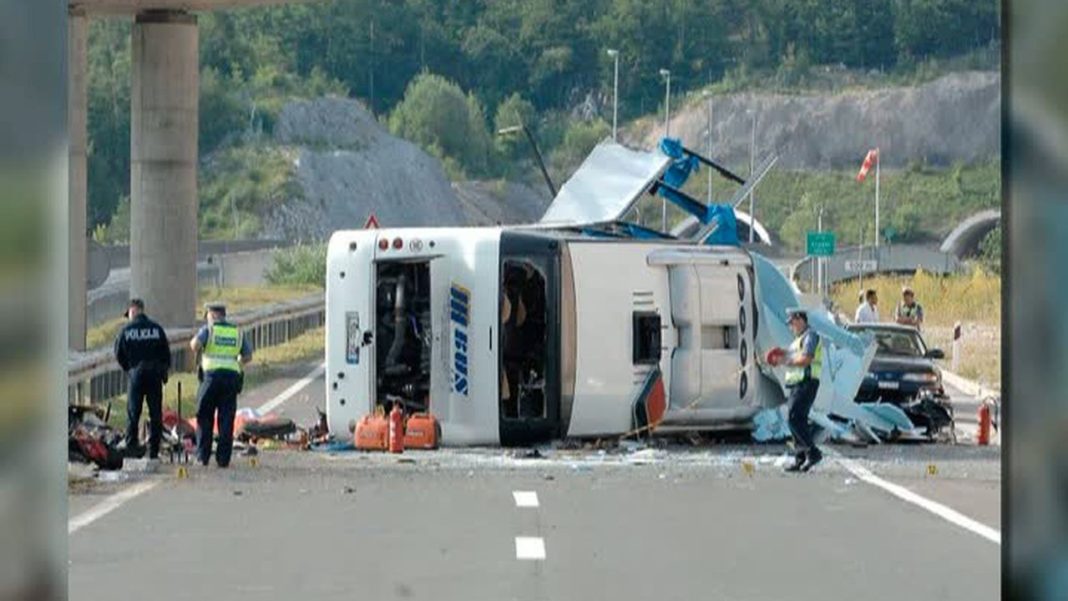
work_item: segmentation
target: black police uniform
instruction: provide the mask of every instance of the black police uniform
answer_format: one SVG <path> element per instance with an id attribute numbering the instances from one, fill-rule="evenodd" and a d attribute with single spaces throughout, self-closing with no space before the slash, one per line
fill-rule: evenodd
<path id="1" fill-rule="evenodd" d="M 126 325 L 116 339 L 114 347 L 115 358 L 129 377 L 126 442 L 127 450 L 140 449 L 138 430 L 143 401 L 147 400 L 149 415 L 149 457 L 158 457 L 162 432 L 162 389 L 171 366 L 171 356 L 169 344 L 163 327 L 141 313 Z"/>

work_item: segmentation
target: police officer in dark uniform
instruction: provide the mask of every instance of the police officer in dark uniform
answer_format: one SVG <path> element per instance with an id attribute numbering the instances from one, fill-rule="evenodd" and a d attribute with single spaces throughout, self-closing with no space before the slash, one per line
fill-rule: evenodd
<path id="1" fill-rule="evenodd" d="M 128 375 L 129 382 L 127 408 L 127 426 L 125 438 L 126 455 L 138 457 L 143 456 L 144 450 L 139 441 L 138 429 L 143 402 L 147 400 L 149 415 L 149 431 L 148 448 L 149 458 L 154 459 L 158 458 L 162 433 L 162 394 L 171 366 L 171 356 L 169 344 L 164 329 L 145 314 L 143 301 L 137 297 L 130 300 L 125 316 L 129 321 L 115 339 L 114 352 L 117 362 Z"/>
<path id="2" fill-rule="evenodd" d="M 201 354 L 199 375 L 201 381 L 198 392 L 197 425 L 197 456 L 202 465 L 208 465 L 212 449 L 213 431 L 217 415 L 218 441 L 216 449 L 216 464 L 222 468 L 228 467 L 231 457 L 233 441 L 233 431 L 238 394 L 241 390 L 243 382 L 242 365 L 251 360 L 252 352 L 250 343 L 237 326 L 226 320 L 226 307 L 220 303 L 211 303 L 206 306 L 207 323 L 190 342 L 193 352 Z"/>

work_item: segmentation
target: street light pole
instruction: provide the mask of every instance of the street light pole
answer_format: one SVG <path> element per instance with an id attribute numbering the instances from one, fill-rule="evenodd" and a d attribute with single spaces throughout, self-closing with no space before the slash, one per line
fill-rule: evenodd
<path id="1" fill-rule="evenodd" d="M 618 142 L 617 133 L 618 99 L 619 54 L 618 50 L 614 49 L 608 49 L 607 54 L 614 59 L 614 73 L 613 96 L 613 110 L 612 137 L 614 142 Z"/>
<path id="2" fill-rule="evenodd" d="M 660 75 L 665 78 L 666 85 L 665 106 L 665 137 L 670 136 L 670 78 L 671 74 L 669 70 L 662 68 L 659 72 Z"/>
<path id="3" fill-rule="evenodd" d="M 661 76 L 665 78 L 666 83 L 665 106 L 665 138 L 669 137 L 670 133 L 670 71 L 661 67 L 659 72 Z M 667 221 L 666 198 L 662 198 L 662 231 L 666 233 L 668 229 L 666 225 Z"/>
<path id="4" fill-rule="evenodd" d="M 817 277 L 818 281 L 817 286 L 821 294 L 825 295 L 824 291 L 826 274 L 825 273 L 825 257 L 818 257 L 816 266 L 817 268 Z M 824 206 L 821 204 L 818 209 L 818 232 L 823 233 L 823 218 Z"/>
<path id="5" fill-rule="evenodd" d="M 706 97 L 707 101 L 707 157 L 712 158 L 712 94 L 706 89 L 702 95 Z M 707 204 L 712 205 L 712 198 L 713 170 L 708 167 L 707 188 Z"/>
<path id="6" fill-rule="evenodd" d="M 755 169 L 755 146 L 756 114 L 754 111 L 752 120 L 751 135 L 750 162 L 750 177 L 753 176 Z M 755 208 L 754 209 L 755 198 L 755 193 L 751 190 L 749 194 L 749 214 L 750 218 L 749 239 L 749 243 L 753 244 L 754 240 Z"/>

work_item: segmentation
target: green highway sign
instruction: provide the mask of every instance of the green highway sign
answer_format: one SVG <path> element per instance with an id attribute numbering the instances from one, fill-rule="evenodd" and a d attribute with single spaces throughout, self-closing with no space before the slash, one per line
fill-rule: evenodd
<path id="1" fill-rule="evenodd" d="M 809 231 L 807 234 L 807 254 L 811 256 L 830 256 L 834 254 L 835 250 L 835 236 L 834 232 L 815 232 Z"/>

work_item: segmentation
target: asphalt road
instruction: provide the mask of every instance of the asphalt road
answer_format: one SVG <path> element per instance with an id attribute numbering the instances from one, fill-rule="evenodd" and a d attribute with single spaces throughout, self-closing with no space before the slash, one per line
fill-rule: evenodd
<path id="1" fill-rule="evenodd" d="M 806 476 L 782 474 L 785 446 L 724 444 L 713 446 L 634 450 L 546 450 L 540 459 L 502 450 L 447 450 L 403 455 L 270 451 L 260 453 L 256 467 L 240 456 L 229 471 L 195 467 L 186 479 L 175 478 L 173 466 L 138 482 L 98 484 L 70 496 L 72 519 L 96 511 L 116 493 L 148 481 L 151 488 L 82 526 L 70 535 L 70 598 L 75 599 L 546 599 L 969 599 L 996 599 L 1000 591 L 1000 545 L 861 479 L 834 457 Z M 927 444 L 835 449 L 861 467 L 992 528 L 1000 529 L 1000 449 Z M 321 377 L 278 408 L 301 423 L 309 422 L 324 396 Z M 250 392 L 245 404 L 259 406 L 305 374 Z"/>

